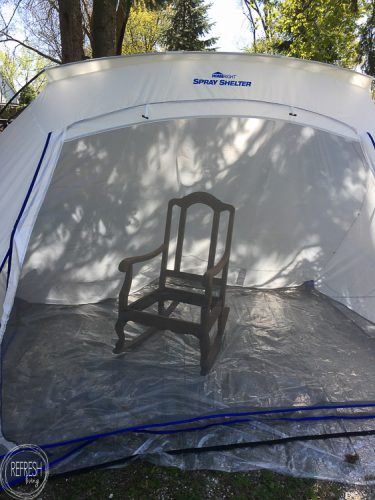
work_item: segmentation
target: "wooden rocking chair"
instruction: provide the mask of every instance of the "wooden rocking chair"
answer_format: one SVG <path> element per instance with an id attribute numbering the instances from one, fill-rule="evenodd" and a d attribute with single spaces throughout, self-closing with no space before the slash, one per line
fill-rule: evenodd
<path id="1" fill-rule="evenodd" d="M 130 347 L 142 342 L 156 331 L 169 330 L 176 333 L 193 335 L 199 338 L 201 375 L 208 374 L 220 349 L 229 310 L 225 305 L 225 299 L 230 252 L 235 210 L 233 206 L 223 203 L 209 193 L 196 192 L 179 199 L 173 199 L 169 201 L 166 221 L 164 242 L 159 248 L 145 255 L 126 258 L 119 263 L 119 270 L 126 273 L 125 280 L 119 295 L 118 319 L 115 327 L 118 339 L 113 353 L 120 354 Z M 207 270 L 203 275 L 180 272 L 187 210 L 193 204 L 205 204 L 213 210 L 213 216 Z M 157 289 L 129 304 L 128 298 L 132 282 L 133 265 L 153 258 L 162 253 L 161 270 Z M 175 206 L 180 207 L 180 214 L 176 249 L 173 270 L 167 268 L 172 216 L 172 211 Z M 185 303 L 201 307 L 200 323 L 169 317 L 179 303 Z M 224 253 L 216 263 L 216 253 L 220 216 L 223 211 L 229 212 Z M 135 340 L 125 343 L 124 327 L 128 321 L 133 321 L 150 327 Z M 158 302 L 158 314 L 143 310 Z M 217 333 L 213 340 L 210 339 L 210 331 L 217 321 Z M 173 280 L 178 281 L 178 288 L 173 288 Z M 165 309 L 165 301 L 171 301 L 170 305 Z M 188 290 L 180 287 L 186 283 Z"/>

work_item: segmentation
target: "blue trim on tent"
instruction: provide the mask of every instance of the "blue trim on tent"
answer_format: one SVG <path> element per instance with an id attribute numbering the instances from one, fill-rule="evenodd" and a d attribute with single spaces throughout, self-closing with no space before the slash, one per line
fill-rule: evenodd
<path id="1" fill-rule="evenodd" d="M 204 430 L 210 428 L 221 425 L 224 426 L 240 423 L 245 423 L 259 421 L 253 418 L 243 419 L 211 423 L 203 426 L 179 429 L 164 430 L 158 431 L 146 430 L 146 428 L 169 425 L 168 423 L 151 424 L 124 429 L 120 431 L 115 431 L 100 435 L 95 438 L 85 441 L 62 456 L 55 459 L 49 462 L 49 468 L 51 468 L 94 442 L 101 437 L 108 437 L 120 432 L 139 432 L 151 434 L 171 434 Z M 311 421 L 334 420 L 366 420 L 375 419 L 375 415 L 319 415 L 321 416 L 303 417 L 279 417 L 267 419 L 264 421 Z M 295 407 L 298 409 L 285 409 L 269 410 L 253 412 L 246 412 L 253 414 L 295 411 L 300 411 L 313 410 L 319 408 L 354 408 L 375 406 L 372 404 L 366 405 L 342 405 L 322 407 Z M 41 445 L 40 447 L 44 449 L 60 446 L 65 446 L 69 444 L 76 444 L 81 440 L 78 439 L 59 443 L 55 445 Z M 214 418 L 214 414 L 209 416 L 197 417 L 195 419 Z M 11 484 L 15 485 L 22 481 L 20 477 Z M 3 459 L 6 455 L 0 455 L 0 459 Z"/>
<path id="2" fill-rule="evenodd" d="M 330 420 L 371 420 L 375 419 L 375 415 L 319 415 L 321 416 L 309 417 L 296 417 L 298 418 L 288 417 L 267 418 L 260 421 L 265 422 L 278 422 L 282 421 L 293 422 L 308 421 L 312 422 Z M 259 419 L 251 418 L 246 419 L 239 419 L 213 423 L 202 426 L 192 427 L 179 429 L 163 430 L 142 430 L 141 433 L 160 435 L 169 435 L 186 432 L 193 432 L 205 430 L 213 427 L 254 422 L 259 422 Z"/>
<path id="3" fill-rule="evenodd" d="M 141 432 L 145 430 L 156 428 L 179 425 L 192 423 L 202 420 L 233 417 L 255 416 L 282 413 L 291 413 L 303 411 L 328 410 L 348 408 L 348 409 L 361 408 L 375 408 L 375 403 L 353 404 L 322 405 L 316 406 L 297 406 L 289 408 L 284 408 L 268 410 L 260 410 L 249 412 L 223 413 L 199 416 L 188 419 L 141 425 L 123 428 L 116 430 L 103 433 L 94 434 L 83 437 L 70 440 L 53 443 L 48 443 L 40 446 L 41 448 L 46 449 L 54 448 L 82 442 L 95 440 L 120 434 L 130 432 Z M 375 415 L 366 415 L 363 417 L 375 418 Z M 223 422 L 218 422 L 217 425 L 223 425 Z M 224 424 L 234 423 L 233 421 Z M 339 414 L 336 418 L 340 418 Z"/>
<path id="4" fill-rule="evenodd" d="M 262 415 L 270 415 L 284 413 L 306 412 L 320 410 L 350 409 L 363 408 L 375 408 L 375 403 L 352 403 L 350 404 L 342 404 L 307 406 L 299 406 L 283 408 L 267 409 L 245 412 L 223 413 L 199 416 L 188 419 L 169 421 L 160 423 L 146 424 L 119 429 L 64 441 L 38 445 L 44 450 L 61 447 L 84 442 L 92 442 L 99 439 L 130 432 L 142 432 L 151 433 L 150 429 L 186 424 L 196 422 L 202 420 L 207 420 L 220 418 L 237 417 L 236 420 L 217 422 L 194 428 L 188 428 L 154 431 L 161 434 L 168 433 L 184 432 L 194 430 L 201 430 L 209 427 L 254 421 L 254 418 L 244 419 L 238 419 L 238 417 L 254 417 Z M 299 421 L 304 420 L 309 421 L 351 419 L 357 420 L 374 419 L 375 415 L 369 414 L 364 415 L 325 415 L 293 417 L 279 417 L 265 419 L 268 421 Z M 0 456 L 0 459 L 4 458 L 5 454 Z"/>
<path id="5" fill-rule="evenodd" d="M 37 166 L 27 192 L 19 213 L 16 220 L 11 233 L 9 248 L 7 254 L 4 259 L 2 265 L 1 271 L 4 266 L 6 261 L 8 261 L 7 278 L 6 286 L 8 287 L 11 270 L 12 259 L 13 245 L 15 234 L 19 223 L 25 210 L 30 197 L 34 187 L 42 164 L 51 138 L 52 132 L 49 132 L 41 155 Z"/>
<path id="6" fill-rule="evenodd" d="M 375 140 L 371 134 L 370 132 L 367 132 L 368 137 L 369 135 L 370 141 L 371 141 L 374 148 L 375 150 Z"/>

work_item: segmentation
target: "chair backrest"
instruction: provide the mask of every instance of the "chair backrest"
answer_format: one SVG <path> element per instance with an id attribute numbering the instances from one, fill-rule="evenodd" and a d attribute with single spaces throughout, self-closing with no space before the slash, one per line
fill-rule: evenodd
<path id="1" fill-rule="evenodd" d="M 203 192 L 194 192 L 184 197 L 171 199 L 168 204 L 164 241 L 165 247 L 162 258 L 161 271 L 161 278 L 162 280 L 167 267 L 173 208 L 176 206 L 180 207 L 180 214 L 178 226 L 177 239 L 174 266 L 174 271 L 179 273 L 181 266 L 182 252 L 185 233 L 185 228 L 187 212 L 188 208 L 196 204 L 202 204 L 208 206 L 213 210 L 213 214 L 210 245 L 208 257 L 207 268 L 212 268 L 215 264 L 217 243 L 218 241 L 218 234 L 220 222 L 220 216 L 222 212 L 229 212 L 226 237 L 225 242 L 224 254 L 230 252 L 233 229 L 235 209 L 232 205 L 224 203 L 209 193 Z M 227 269 L 223 271 L 223 276 L 226 280 Z"/>

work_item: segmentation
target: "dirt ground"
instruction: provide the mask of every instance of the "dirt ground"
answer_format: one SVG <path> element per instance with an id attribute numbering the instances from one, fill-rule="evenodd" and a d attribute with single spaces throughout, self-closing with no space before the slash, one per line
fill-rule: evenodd
<path id="1" fill-rule="evenodd" d="M 241 473 L 229 473 L 213 471 L 182 471 L 176 468 L 156 466 L 143 461 L 135 461 L 126 467 L 111 469 L 104 469 L 49 478 L 46 486 L 39 497 L 40 500 L 130 499 L 197 500 L 203 499 L 274 500 L 318 500 L 322 499 L 343 500 L 375 500 L 375 486 L 357 486 L 324 481 L 287 477 L 264 470 Z M 0 495 L 1 499 L 10 498 L 4 491 Z"/>

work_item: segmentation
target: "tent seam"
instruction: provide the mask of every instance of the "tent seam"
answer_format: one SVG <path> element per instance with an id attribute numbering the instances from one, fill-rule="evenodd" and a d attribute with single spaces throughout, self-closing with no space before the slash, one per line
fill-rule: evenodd
<path id="1" fill-rule="evenodd" d="M 237 99 L 219 98 L 217 99 L 194 99 L 167 101 L 156 101 L 145 103 L 145 102 L 124 108 L 119 108 L 114 110 L 89 117 L 72 123 L 66 126 L 66 130 L 69 130 L 75 126 L 93 121 L 119 113 L 134 110 L 138 108 L 142 108 L 146 105 L 152 106 L 157 105 L 183 104 L 194 103 L 207 103 L 234 102 L 239 103 L 243 102 L 248 103 L 258 103 L 290 109 L 291 104 L 254 99 Z M 345 122 L 321 113 L 316 112 L 309 109 L 293 106 L 297 110 L 309 113 L 330 120 L 350 129 L 358 138 L 358 130 L 354 127 Z M 144 119 L 130 124 L 100 130 L 93 133 L 83 134 L 68 140 L 66 142 L 72 141 L 82 137 L 94 135 L 108 131 L 119 129 L 138 124 L 144 123 Z M 151 122 L 156 122 L 168 120 L 191 118 L 191 115 L 178 116 L 169 118 L 161 118 L 157 120 L 151 120 Z M 296 122 L 287 117 L 285 119 L 279 118 L 273 118 L 271 119 L 279 120 L 302 126 L 307 125 L 300 122 Z M 348 138 L 348 136 L 335 132 L 331 130 L 319 127 L 313 127 L 321 130 L 332 133 L 341 137 Z M 209 117 L 212 115 L 192 115 L 195 117 Z M 247 114 L 239 116 L 250 117 L 256 117 L 259 115 L 251 115 Z M 230 116 L 226 115 L 215 114 L 215 117 L 224 116 Z M 258 116 L 264 118 L 264 116 Z"/>

